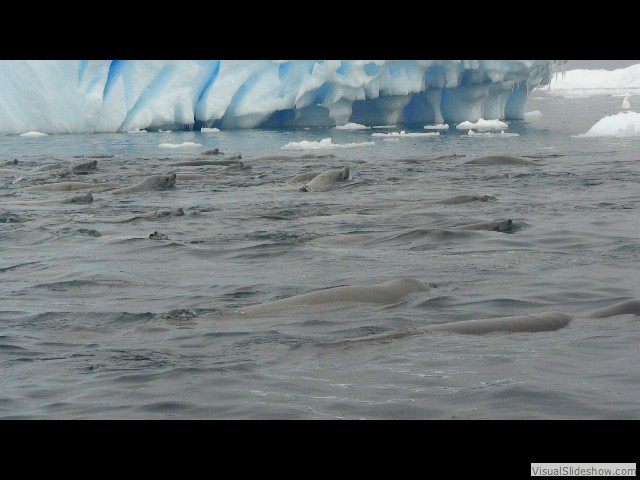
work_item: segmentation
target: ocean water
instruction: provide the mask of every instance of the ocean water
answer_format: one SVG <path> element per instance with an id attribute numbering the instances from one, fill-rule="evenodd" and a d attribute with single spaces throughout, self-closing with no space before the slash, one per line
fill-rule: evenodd
<path id="1" fill-rule="evenodd" d="M 538 119 L 510 122 L 507 130 L 520 136 L 464 136 L 453 128 L 436 137 L 405 137 L 390 143 L 370 133 L 391 131 L 424 132 L 421 125 L 352 131 L 321 129 L 127 133 L 36 137 L 0 136 L 0 161 L 19 159 L 0 176 L 0 202 L 61 198 L 78 192 L 20 192 L 21 188 L 47 182 L 108 180 L 127 186 L 149 175 L 177 172 L 206 172 L 216 176 L 198 180 L 178 180 L 173 189 L 117 195 L 96 189 L 93 203 L 68 205 L 0 205 L 0 419 L 640 419 L 640 320 L 632 314 L 602 319 L 577 318 L 564 329 L 538 333 L 493 333 L 485 335 L 431 334 L 365 342 L 370 334 L 407 331 L 437 323 L 556 310 L 573 314 L 640 297 L 640 161 L 640 138 L 575 138 L 604 116 L 616 113 L 621 99 L 610 96 L 564 98 L 534 91 L 526 109 L 543 112 Z M 413 293 L 394 305 L 342 304 L 295 308 L 255 318 L 237 314 L 238 308 L 340 285 L 369 285 L 411 276 L 432 285 L 428 292 Z M 284 181 L 301 173 L 349 166 L 351 178 L 343 187 L 324 192 L 302 192 Z M 243 156 L 244 169 L 215 166 L 171 167 L 180 160 L 221 158 L 199 155 L 208 148 Z M 369 147 L 297 152 L 280 150 L 287 143 L 329 138 L 336 144 L 376 142 Z M 527 158 L 534 166 L 470 166 L 463 163 L 480 156 L 504 154 Z M 463 224 L 510 219 L 519 227 L 513 233 L 456 230 Z M 122 220 L 126 215 L 181 206 L 184 216 Z M 433 202 L 458 194 L 490 195 L 490 201 L 443 205 Z M 64 169 L 96 158 L 98 169 L 87 175 L 58 176 Z M 160 149 L 159 144 L 193 142 L 202 146 Z M 149 239 L 153 231 L 168 238 Z M 282 155 L 298 158 L 255 158 Z"/>

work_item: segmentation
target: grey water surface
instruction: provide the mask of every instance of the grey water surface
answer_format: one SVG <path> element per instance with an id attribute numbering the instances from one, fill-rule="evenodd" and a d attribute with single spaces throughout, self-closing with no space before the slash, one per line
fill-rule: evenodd
<path id="1" fill-rule="evenodd" d="M 562 330 L 538 333 L 493 333 L 482 336 L 427 334 L 385 341 L 356 341 L 374 333 L 406 331 L 435 323 L 535 313 L 550 310 L 577 314 L 640 296 L 640 138 L 576 138 L 604 116 L 617 113 L 620 99 L 609 95 L 567 99 L 534 90 L 527 109 L 543 112 L 538 119 L 507 122 L 516 136 L 465 137 L 454 126 L 437 137 L 406 137 L 390 142 L 370 133 L 391 131 L 424 132 L 421 125 L 351 131 L 323 129 L 127 133 L 36 137 L 0 136 L 0 161 L 18 159 L 18 164 L 1 168 L 21 171 L 0 175 L 0 202 L 59 198 L 83 192 L 20 192 L 23 187 L 47 182 L 108 180 L 127 186 L 149 175 L 202 171 L 220 176 L 177 182 L 173 189 L 117 195 L 96 189 L 90 204 L 32 206 L 0 203 L 0 419 L 640 419 L 640 320 L 632 314 L 600 319 L 577 319 Z M 428 292 L 413 293 L 397 304 L 325 305 L 251 318 L 236 313 L 241 307 L 335 286 L 376 284 L 403 277 L 414 277 L 432 285 Z M 351 178 L 340 188 L 323 192 L 302 192 L 284 180 L 307 171 L 347 167 Z M 245 169 L 216 166 L 171 167 L 178 160 L 221 158 L 199 154 L 209 148 L 242 155 Z M 317 141 L 329 137 L 338 144 L 372 142 L 376 145 L 358 148 L 294 152 L 280 150 L 287 142 Z M 531 160 L 532 166 L 465 166 L 466 161 L 485 155 L 511 155 Z M 511 219 L 518 228 L 513 233 L 456 230 L 462 224 Z M 115 221 L 126 215 L 181 206 L 185 215 Z M 445 205 L 433 202 L 459 194 L 490 195 L 490 201 Z M 64 175 L 65 169 L 96 158 L 98 169 L 85 175 Z M 320 158 L 256 159 L 252 157 L 295 154 L 334 155 Z M 202 146 L 160 149 L 159 144 L 193 142 Z M 148 239 L 154 231 L 168 239 Z"/>

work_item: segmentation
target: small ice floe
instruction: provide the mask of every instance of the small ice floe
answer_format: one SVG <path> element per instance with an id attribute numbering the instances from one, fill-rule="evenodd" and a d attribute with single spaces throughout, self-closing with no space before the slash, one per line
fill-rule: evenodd
<path id="1" fill-rule="evenodd" d="M 290 142 L 282 147 L 280 148 L 283 150 L 318 150 L 329 149 L 350 148 L 367 147 L 374 146 L 376 142 L 362 142 L 358 143 L 336 144 L 332 143 L 331 138 L 326 138 L 319 141 L 312 141 Z"/>
<path id="2" fill-rule="evenodd" d="M 48 134 L 42 132 L 34 131 L 30 131 L 25 133 L 19 135 L 19 136 L 24 137 L 37 137 L 48 136 Z"/>
<path id="3" fill-rule="evenodd" d="M 477 122 L 472 122 L 468 121 L 462 122 L 456 126 L 457 129 L 462 130 L 466 130 L 470 129 L 477 130 L 500 130 L 508 128 L 508 124 L 497 119 L 490 119 L 488 120 L 480 118 Z"/>
<path id="4" fill-rule="evenodd" d="M 403 131 L 398 132 L 380 133 L 372 133 L 372 136 L 377 137 L 421 137 L 438 136 L 441 134 L 438 132 L 407 132 Z"/>
<path id="5" fill-rule="evenodd" d="M 159 148 L 175 148 L 194 147 L 200 147 L 203 145 L 199 143 L 189 142 L 184 142 L 179 144 L 168 143 L 164 143 L 158 144 Z"/>
<path id="6" fill-rule="evenodd" d="M 358 130 L 367 129 L 371 128 L 361 124 L 350 122 L 344 125 L 335 126 L 334 129 L 341 130 Z"/>
<path id="7" fill-rule="evenodd" d="M 628 111 L 626 113 L 622 112 L 617 114 L 603 117 L 590 128 L 586 133 L 577 135 L 576 137 L 627 137 L 640 135 L 640 113 Z"/>
<path id="8" fill-rule="evenodd" d="M 461 138 L 488 138 L 511 137 L 517 137 L 520 135 L 517 133 L 508 133 L 503 130 L 499 133 L 485 132 L 476 132 L 472 130 L 468 130 L 467 134 L 460 135 Z"/>

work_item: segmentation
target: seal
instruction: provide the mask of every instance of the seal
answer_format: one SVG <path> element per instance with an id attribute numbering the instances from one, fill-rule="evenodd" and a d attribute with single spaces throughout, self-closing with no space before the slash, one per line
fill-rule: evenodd
<path id="1" fill-rule="evenodd" d="M 97 169 L 97 160 L 93 160 L 93 161 L 82 163 L 74 166 L 71 170 L 72 173 L 77 175 L 81 175 L 89 173 L 89 172 Z"/>
<path id="2" fill-rule="evenodd" d="M 17 176 L 22 175 L 26 172 L 20 170 L 12 169 L 0 168 L 0 176 Z"/>
<path id="3" fill-rule="evenodd" d="M 517 157 L 505 155 L 495 155 L 493 156 L 487 156 L 481 157 L 464 162 L 465 165 L 499 165 L 524 166 L 537 165 L 530 161 Z"/>
<path id="4" fill-rule="evenodd" d="M 483 222 L 458 226 L 452 228 L 456 229 L 467 230 L 480 230 L 495 231 L 503 233 L 512 233 L 518 229 L 518 225 L 514 223 L 511 219 L 507 219 L 509 220 L 497 221 Z"/>
<path id="5" fill-rule="evenodd" d="M 62 169 L 63 167 L 62 163 L 60 162 L 55 162 L 53 163 L 52 163 L 40 165 L 34 168 L 35 171 L 49 171 L 53 170 Z"/>
<path id="6" fill-rule="evenodd" d="M 106 220 L 101 220 L 105 222 L 116 223 L 120 223 L 129 222 L 138 219 L 151 219 L 168 217 L 177 216 L 184 216 L 184 210 L 178 207 L 176 208 L 160 209 L 137 214 L 116 216 Z"/>
<path id="7" fill-rule="evenodd" d="M 200 180 L 205 179 L 220 180 L 224 178 L 223 176 L 215 174 L 210 174 L 190 172 L 183 173 L 176 173 L 176 179 L 181 181 Z"/>
<path id="8" fill-rule="evenodd" d="M 348 180 L 350 173 L 348 166 L 337 170 L 332 170 L 323 172 L 314 177 L 300 188 L 300 191 L 309 192 L 309 191 L 318 192 L 331 190 L 337 188 L 336 182 L 339 182 Z"/>
<path id="9" fill-rule="evenodd" d="M 97 183 L 97 182 L 88 183 L 78 182 L 60 182 L 58 183 L 54 183 L 35 185 L 27 187 L 21 188 L 20 191 L 27 192 L 52 191 L 74 191 L 84 189 L 114 188 L 119 186 L 118 184 L 110 182 Z"/>
<path id="10" fill-rule="evenodd" d="M 140 182 L 131 186 L 117 189 L 110 192 L 115 194 L 130 193 L 149 191 L 154 191 L 165 190 L 171 188 L 175 185 L 176 177 L 175 172 L 168 175 L 155 175 L 145 178 Z"/>
<path id="11" fill-rule="evenodd" d="M 213 148 L 215 149 L 210 149 L 200 152 L 201 155 L 221 155 L 225 153 L 221 152 L 220 152 L 218 148 Z"/>
<path id="12" fill-rule="evenodd" d="M 302 186 L 316 177 L 322 172 L 320 171 L 310 171 L 312 172 L 303 173 L 290 178 L 286 182 L 287 184 L 298 185 Z"/>
<path id="13" fill-rule="evenodd" d="M 534 332 L 553 331 L 565 327 L 573 319 L 570 315 L 559 312 L 541 312 L 533 315 L 523 316 L 502 317 L 487 319 L 471 320 L 432 325 L 424 328 L 424 332 L 445 332 L 477 335 L 500 331 L 501 332 Z"/>
<path id="14" fill-rule="evenodd" d="M 148 235 L 149 240 L 150 239 L 157 240 L 168 240 L 168 239 L 167 235 L 160 233 L 157 231 L 156 231 Z"/>
<path id="15" fill-rule="evenodd" d="M 239 162 L 231 164 L 225 167 L 223 170 L 243 170 L 252 169 L 252 165 L 248 165 L 241 161 L 239 161 Z"/>
<path id="16" fill-rule="evenodd" d="M 614 305 L 610 307 L 593 311 L 586 314 L 589 318 L 607 318 L 613 316 L 627 314 L 631 314 L 640 315 L 640 299 L 634 299 L 619 303 Z"/>
<path id="17" fill-rule="evenodd" d="M 497 174 L 489 175 L 482 178 L 484 181 L 501 179 L 510 178 L 509 174 L 507 173 L 499 173 Z"/>
<path id="18" fill-rule="evenodd" d="M 89 192 L 84 194 L 75 196 L 70 196 L 55 200 L 16 200 L 7 202 L 3 202 L 0 204 L 6 205 L 10 204 L 15 205 L 52 205 L 75 204 L 85 204 L 93 202 L 93 197 Z"/>
<path id="19" fill-rule="evenodd" d="M 247 307 L 240 309 L 237 313 L 244 315 L 265 315 L 302 305 L 314 305 L 348 303 L 392 304 L 398 302 L 411 293 L 428 291 L 430 287 L 425 283 L 414 278 L 402 278 L 378 284 L 366 286 L 340 286 L 307 293 Z"/>
<path id="20" fill-rule="evenodd" d="M 466 195 L 458 195 L 441 200 L 432 202 L 432 203 L 437 204 L 443 204 L 447 205 L 467 203 L 475 201 L 484 202 L 491 200 L 495 200 L 495 197 L 484 195 L 479 196 L 477 195 Z"/>
<path id="21" fill-rule="evenodd" d="M 640 299 L 632 299 L 603 309 L 572 315 L 566 313 L 554 311 L 536 313 L 529 315 L 524 315 L 441 323 L 406 331 L 386 332 L 353 339 L 331 342 L 332 345 L 341 345 L 364 342 L 384 341 L 431 333 L 450 333 L 455 334 L 478 335 L 500 332 L 507 333 L 527 332 L 531 333 L 553 331 L 564 328 L 576 319 L 594 318 L 599 319 L 628 314 L 640 315 Z"/>

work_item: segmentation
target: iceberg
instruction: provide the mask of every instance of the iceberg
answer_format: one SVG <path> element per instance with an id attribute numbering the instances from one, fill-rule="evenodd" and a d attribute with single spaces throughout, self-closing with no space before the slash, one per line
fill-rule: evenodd
<path id="1" fill-rule="evenodd" d="M 598 69 L 594 70 L 582 69 L 569 70 L 560 75 L 555 75 L 552 81 L 547 84 L 549 93 L 553 95 L 574 97 L 613 94 L 621 92 L 630 91 L 637 93 L 640 88 L 640 64 L 635 64 L 625 68 L 610 70 Z"/>
<path id="2" fill-rule="evenodd" d="M 18 134 L 33 131 L 51 134 L 175 130 L 302 127 L 336 127 L 351 123 L 367 126 L 394 124 L 439 124 L 475 121 L 481 118 L 504 119 L 523 119 L 528 96 L 533 89 L 550 82 L 559 61 L 545 60 L 181 60 L 2 60 L 0 67 L 0 134 Z"/>

